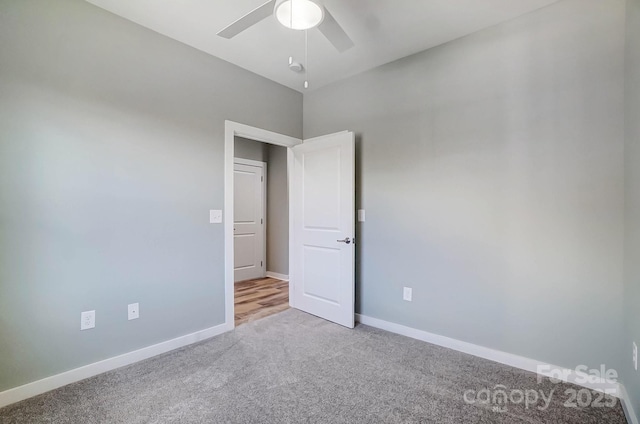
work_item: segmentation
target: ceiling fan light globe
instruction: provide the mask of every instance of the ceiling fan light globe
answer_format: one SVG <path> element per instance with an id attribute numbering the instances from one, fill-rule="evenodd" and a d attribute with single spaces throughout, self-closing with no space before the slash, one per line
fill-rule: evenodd
<path id="1" fill-rule="evenodd" d="M 316 27 L 321 23 L 324 18 L 324 8 L 314 1 L 310 0 L 278 0 L 275 6 L 274 13 L 278 21 L 284 26 L 291 29 L 300 30 L 304 30 Z"/>

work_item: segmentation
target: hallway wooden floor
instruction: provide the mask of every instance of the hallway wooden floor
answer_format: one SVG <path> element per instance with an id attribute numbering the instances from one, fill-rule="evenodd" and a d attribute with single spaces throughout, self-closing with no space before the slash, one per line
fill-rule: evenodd
<path id="1" fill-rule="evenodd" d="M 234 287 L 235 295 L 234 301 L 235 305 L 235 326 L 274 314 L 285 310 L 289 308 L 289 287 L 288 282 L 272 278 L 265 278 L 245 281 L 235 283 Z"/>

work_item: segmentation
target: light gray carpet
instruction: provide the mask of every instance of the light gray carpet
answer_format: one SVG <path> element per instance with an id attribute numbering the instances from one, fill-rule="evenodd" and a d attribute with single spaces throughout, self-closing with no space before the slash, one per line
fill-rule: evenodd
<path id="1" fill-rule="evenodd" d="M 361 325 L 352 331 L 296 310 L 288 310 L 279 314 L 246 324 L 227 334 L 62 388 L 0 410 L 0 423 L 361 423 L 528 423 L 574 423 L 579 424 L 626 423 L 619 403 L 613 408 L 566 408 L 564 391 L 576 386 L 538 383 L 534 374 Z M 534 406 L 510 405 L 502 412 L 492 411 L 492 405 L 470 405 L 464 402 L 463 395 L 468 390 L 494 389 L 499 383 L 510 391 L 514 389 L 555 390 L 556 394 L 547 410 L 541 411 Z"/>

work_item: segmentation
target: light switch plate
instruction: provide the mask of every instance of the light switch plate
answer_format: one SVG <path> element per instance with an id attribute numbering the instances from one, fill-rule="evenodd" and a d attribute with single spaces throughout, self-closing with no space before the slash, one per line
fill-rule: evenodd
<path id="1" fill-rule="evenodd" d="M 365 222 L 365 210 L 363 209 L 359 209 L 358 212 L 358 222 Z"/>
<path id="2" fill-rule="evenodd" d="M 403 290 L 403 300 L 408 301 L 412 301 L 412 288 L 406 287 L 404 287 Z"/>
<path id="3" fill-rule="evenodd" d="M 222 223 L 222 210 L 210 210 L 210 223 Z"/>
<path id="4" fill-rule="evenodd" d="M 81 313 L 81 325 L 80 329 L 85 330 L 95 328 L 95 310 L 91 310 L 93 311 L 85 311 Z"/>
<path id="5" fill-rule="evenodd" d="M 139 303 L 128 304 L 128 320 L 132 320 L 140 318 L 139 317 Z"/>

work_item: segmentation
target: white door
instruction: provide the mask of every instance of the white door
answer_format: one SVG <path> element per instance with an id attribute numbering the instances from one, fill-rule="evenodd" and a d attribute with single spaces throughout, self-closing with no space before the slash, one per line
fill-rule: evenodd
<path id="1" fill-rule="evenodd" d="M 291 281 L 293 285 L 294 306 L 299 309 L 350 328 L 354 328 L 354 273 L 355 167 L 354 134 L 350 132 L 342 132 L 305 141 L 292 149 L 294 154 L 293 185 L 293 227 L 294 231 L 293 246 L 293 259 Z"/>
<path id="2" fill-rule="evenodd" d="M 256 162 L 251 166 L 249 161 L 236 159 L 234 166 L 234 281 L 241 281 L 265 277 L 265 190 L 265 181 L 264 163 Z"/>

